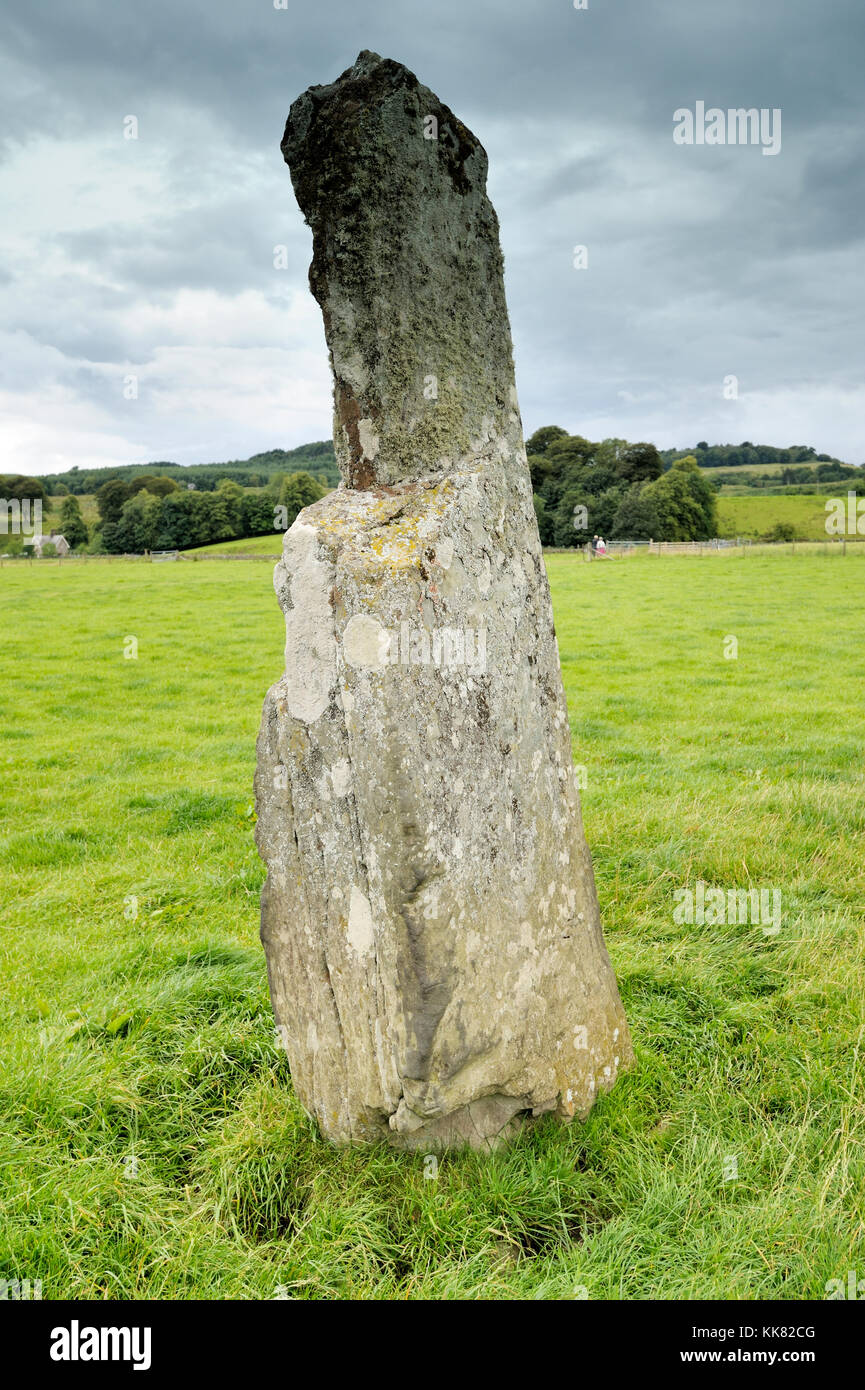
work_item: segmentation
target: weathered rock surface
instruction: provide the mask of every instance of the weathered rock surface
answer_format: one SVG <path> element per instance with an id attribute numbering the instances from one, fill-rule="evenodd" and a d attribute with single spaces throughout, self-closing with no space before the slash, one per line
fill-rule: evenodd
<path id="1" fill-rule="evenodd" d="M 604 942 L 572 766 L 568 719 L 516 397 L 496 217 L 485 193 L 486 157 L 476 138 L 403 66 L 365 52 L 336 83 L 306 92 L 292 107 L 282 147 L 315 242 L 310 282 L 323 311 L 335 382 L 335 443 L 345 485 L 300 514 L 286 536 L 274 583 L 286 617 L 286 671 L 266 698 L 257 751 L 258 844 L 269 871 L 262 899 L 262 931 L 274 1007 L 298 1096 L 328 1137 L 344 1143 L 386 1137 L 403 1148 L 495 1143 L 528 1114 L 584 1115 L 632 1056 L 628 1032 Z"/>

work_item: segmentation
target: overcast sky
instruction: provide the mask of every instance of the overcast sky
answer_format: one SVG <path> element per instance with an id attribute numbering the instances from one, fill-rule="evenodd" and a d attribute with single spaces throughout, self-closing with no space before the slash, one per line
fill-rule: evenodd
<path id="1" fill-rule="evenodd" d="M 865 4 L 860 0 L 595 0 L 579 11 L 567 0 L 287 0 L 287 10 L 265 0 L 4 0 L 0 31 L 2 261 L 0 269 L 0 471 L 29 473 L 157 460 L 212 462 L 331 436 L 330 379 L 320 313 L 306 286 L 312 238 L 297 208 L 279 146 L 290 102 L 308 85 L 332 81 L 366 47 L 403 62 L 471 127 L 490 155 L 489 191 L 501 223 L 518 387 L 526 434 L 549 422 L 596 439 L 611 435 L 681 447 L 698 441 L 804 443 L 856 463 L 865 460 L 863 141 Z M 674 111 L 705 106 L 781 109 L 782 146 L 774 157 L 757 146 L 674 144 Z M 576 245 L 588 247 L 588 268 L 573 268 Z M 277 245 L 288 247 L 288 269 L 273 268 Z M 138 140 L 123 138 L 128 116 L 138 121 Z M 738 378 L 738 400 L 723 395 L 728 376 Z M 125 399 L 123 383 L 138 378 L 138 399 Z"/>

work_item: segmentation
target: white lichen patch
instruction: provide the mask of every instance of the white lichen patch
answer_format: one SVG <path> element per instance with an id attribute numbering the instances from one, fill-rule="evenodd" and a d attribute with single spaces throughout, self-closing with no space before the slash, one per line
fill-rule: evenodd
<path id="1" fill-rule="evenodd" d="M 454 554 L 454 545 L 453 540 L 449 537 L 445 537 L 438 541 L 435 555 L 436 563 L 446 570 L 449 569 L 452 563 Z"/>
<path id="2" fill-rule="evenodd" d="M 332 575 L 331 566 L 319 556 L 317 531 L 298 518 L 285 536 L 282 566 L 287 577 L 291 606 L 286 611 L 286 630 L 284 687 L 287 706 L 291 715 L 307 724 L 315 723 L 327 709 L 336 675 L 336 647 L 329 598 Z"/>
<path id="3" fill-rule="evenodd" d="M 371 954 L 375 943 L 372 914 L 370 904 L 366 896 L 356 885 L 352 885 L 349 910 L 347 940 L 351 948 L 358 955 L 363 957 Z"/>
<path id="4" fill-rule="evenodd" d="M 390 644 L 390 637 L 388 631 L 378 619 L 365 614 L 357 614 L 350 618 L 343 632 L 342 639 L 343 653 L 348 664 L 355 669 L 376 671 L 383 670 L 388 663 L 388 655 Z M 345 707 L 345 694 L 342 700 Z"/>
<path id="5" fill-rule="evenodd" d="M 368 419 L 360 419 L 358 423 L 358 435 L 360 444 L 364 457 L 370 462 L 374 461 L 379 451 L 380 439 L 372 421 Z"/>
<path id="6" fill-rule="evenodd" d="M 331 769 L 331 783 L 334 795 L 339 798 L 347 796 L 351 788 L 351 767 L 348 759 L 339 759 Z"/>

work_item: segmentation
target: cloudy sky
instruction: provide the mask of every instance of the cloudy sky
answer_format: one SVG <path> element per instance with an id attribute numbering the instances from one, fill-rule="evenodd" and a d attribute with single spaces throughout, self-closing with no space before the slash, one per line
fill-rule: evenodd
<path id="1" fill-rule="evenodd" d="M 29 473 L 157 460 L 192 463 L 227 459 L 331 436 L 330 381 L 319 311 L 306 288 L 312 238 L 297 209 L 279 145 L 290 101 L 310 84 L 332 81 L 366 47 L 404 62 L 470 126 L 489 151 L 491 195 L 501 222 L 519 394 L 526 433 L 551 422 L 593 438 L 651 439 L 663 447 L 719 442 L 805 443 L 853 462 L 865 461 L 865 225 L 863 221 L 865 8 L 861 0 L 591 0 L 579 11 L 570 0 L 290 0 L 187 0 L 4 0 L 0 29 L 2 259 L 0 271 L 0 471 Z M 782 147 L 774 157 L 757 146 L 674 144 L 674 111 L 708 107 L 781 109 Z M 287 269 L 274 268 L 274 246 L 287 246 Z M 587 268 L 574 268 L 574 247 L 587 247 Z M 735 375 L 739 398 L 723 387 Z"/>

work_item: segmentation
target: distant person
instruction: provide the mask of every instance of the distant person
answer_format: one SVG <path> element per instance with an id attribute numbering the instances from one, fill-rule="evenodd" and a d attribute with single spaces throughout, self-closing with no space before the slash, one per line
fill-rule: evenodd
<path id="1" fill-rule="evenodd" d="M 605 556 L 607 552 L 607 548 L 605 540 L 601 537 L 596 537 L 595 553 L 600 556 Z"/>
<path id="2" fill-rule="evenodd" d="M 599 538 L 597 534 L 595 534 L 592 539 L 590 547 L 591 553 L 593 557 L 597 554 L 597 549 Z"/>

